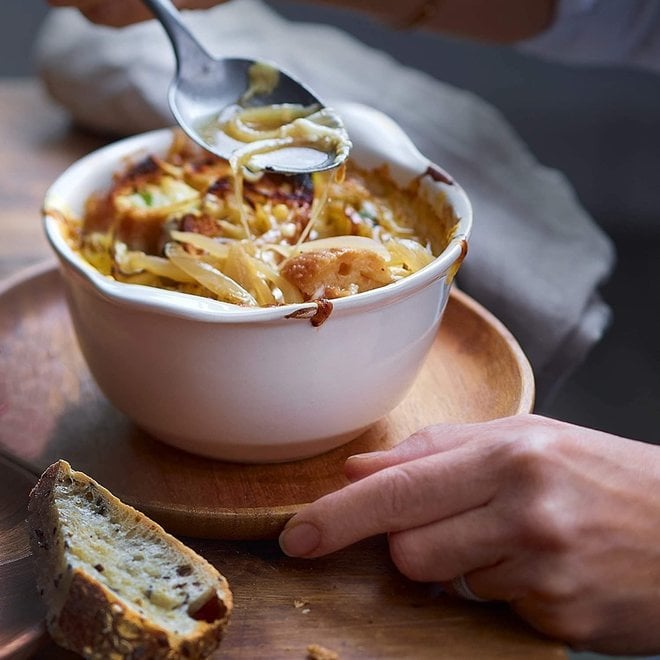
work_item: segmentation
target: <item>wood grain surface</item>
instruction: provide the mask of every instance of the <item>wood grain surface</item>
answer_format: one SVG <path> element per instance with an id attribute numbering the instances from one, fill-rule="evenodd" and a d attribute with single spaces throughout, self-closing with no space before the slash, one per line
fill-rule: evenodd
<path id="1" fill-rule="evenodd" d="M 393 412 L 349 444 L 316 457 L 294 462 L 265 465 L 249 465 L 224 462 L 192 455 L 165 445 L 136 427 L 107 401 L 93 382 L 80 354 L 68 313 L 58 272 L 45 264 L 7 283 L 0 295 L 0 373 L 13 375 L 11 379 L 0 378 L 0 403 L 3 407 L 0 445 L 39 472 L 61 457 L 108 487 L 123 500 L 135 506 L 175 533 L 191 536 L 227 539 L 258 539 L 276 536 L 287 521 L 301 506 L 347 484 L 342 467 L 348 455 L 392 447 L 419 428 L 437 422 L 466 422 L 479 421 L 530 411 L 533 403 L 533 380 L 529 364 L 517 344 L 500 323 L 462 292 L 453 291 L 437 339 L 409 395 Z"/>
<path id="2" fill-rule="evenodd" d="M 243 659 L 264 658 L 305 659 L 308 644 L 321 644 L 340 653 L 341 658 L 535 659 L 542 660 L 566 658 L 563 645 L 543 638 L 520 621 L 505 605 L 465 603 L 433 591 L 431 587 L 406 581 L 391 565 L 383 538 L 375 538 L 321 560 L 308 561 L 287 559 L 272 541 L 228 541 L 191 539 L 187 541 L 226 574 L 234 591 L 235 608 L 227 637 L 216 657 Z M 34 80 L 0 80 L 0 147 L 1 151 L 0 203 L 0 279 L 51 254 L 41 231 L 39 208 L 46 188 L 65 167 L 84 154 L 108 140 L 73 129 L 64 111 L 50 104 Z M 51 433 L 70 434 L 80 429 L 100 434 L 99 442 L 112 444 L 111 432 L 99 423 L 99 409 L 116 422 L 115 413 L 95 397 L 91 383 L 80 379 L 81 363 L 64 363 L 58 341 L 70 346 L 75 340 L 60 330 L 54 338 L 48 327 L 62 322 L 61 301 L 51 295 L 59 289 L 55 278 L 40 294 L 56 302 L 45 306 L 28 291 L 22 301 L 12 301 L 18 316 L 14 322 L 6 319 L 3 329 L 16 339 L 11 352 L 16 355 L 29 346 L 34 356 L 9 373 L 0 367 L 0 402 L 24 390 L 22 420 L 0 403 L 0 428 L 9 442 L 35 465 L 50 460 L 37 447 Z M 27 554 L 20 560 L 0 563 L 0 645 L 18 658 L 31 656 L 39 660 L 62 660 L 76 657 L 58 648 L 45 635 L 40 649 L 34 654 L 34 626 L 42 626 Z M 16 471 L 0 462 L 0 519 L 22 520 L 29 484 L 15 487 L 8 475 Z M 0 523 L 0 548 L 27 547 L 24 527 L 17 523 L 22 537 L 17 546 L 5 534 L 16 540 L 16 522 Z M 22 607 L 34 609 L 18 626 L 7 622 L 6 613 L 16 614 Z M 53 415 L 42 415 L 42 409 L 63 409 L 67 410 L 53 427 Z M 121 468 L 127 480 L 136 477 L 129 459 Z M 10 422 L 22 430 L 18 438 L 4 430 Z M 188 479 L 195 475 L 195 465 L 182 461 Z M 129 443 L 130 448 L 150 443 L 139 437 Z M 489 400 L 495 395 L 483 389 L 479 396 Z M 0 342 L 0 354 L 5 360 L 7 347 Z M 475 337 L 488 329 L 478 325 Z M 9 636 L 18 641 L 9 647 Z M 463 376 L 455 375 L 458 387 Z"/>
<path id="3" fill-rule="evenodd" d="M 292 660 L 306 658 L 308 645 L 317 644 L 338 653 L 341 659 L 397 658 L 470 660 L 479 659 L 545 660 L 566 658 L 561 645 L 543 639 L 514 617 L 504 605 L 468 603 L 449 597 L 433 586 L 409 582 L 398 573 L 388 558 L 385 538 L 377 537 L 317 561 L 296 560 L 284 557 L 274 542 L 227 542 L 186 539 L 188 544 L 214 564 L 228 579 L 234 595 L 234 610 L 228 633 L 214 658 Z M 54 645 L 45 632 L 42 607 L 36 591 L 24 521 L 28 494 L 36 476 L 0 456 L 0 585 L 0 659 L 74 660 L 77 656 Z"/>
<path id="4" fill-rule="evenodd" d="M 36 479 L 29 471 L 0 454 L 0 660 L 18 660 L 29 657 L 36 649 L 45 631 L 43 606 L 37 597 L 27 526 L 25 520 L 28 494 Z"/>

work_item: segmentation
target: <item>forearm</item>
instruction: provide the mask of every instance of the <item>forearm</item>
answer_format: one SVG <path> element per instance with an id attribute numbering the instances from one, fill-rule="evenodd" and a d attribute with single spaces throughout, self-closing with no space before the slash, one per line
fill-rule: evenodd
<path id="1" fill-rule="evenodd" d="M 122 27 L 153 18 L 153 14 L 141 0 L 47 0 L 48 4 L 54 7 L 75 7 L 91 22 L 112 27 Z M 224 0 L 173 0 L 173 4 L 180 9 L 207 9 L 226 1 Z"/>
<path id="2" fill-rule="evenodd" d="M 367 14 L 384 23 L 402 28 L 417 27 L 458 36 L 493 42 L 508 43 L 532 37 L 547 29 L 553 21 L 557 0 L 415 0 L 408 3 L 401 0 L 308 0 L 317 3 L 329 4 Z M 140 0 L 47 0 L 53 6 L 77 6 L 88 19 L 96 23 L 119 27 L 150 18 L 151 14 Z M 220 4 L 225 0 L 174 0 L 174 4 L 183 9 L 204 9 Z"/>
<path id="3" fill-rule="evenodd" d="M 532 37 L 547 29 L 551 24 L 554 18 L 557 0 L 417 0 L 407 3 L 400 0 L 310 0 L 317 3 L 329 4 L 346 9 L 356 10 L 369 15 L 385 23 L 403 28 L 419 26 L 425 29 L 478 40 L 502 43 L 509 43 Z"/>

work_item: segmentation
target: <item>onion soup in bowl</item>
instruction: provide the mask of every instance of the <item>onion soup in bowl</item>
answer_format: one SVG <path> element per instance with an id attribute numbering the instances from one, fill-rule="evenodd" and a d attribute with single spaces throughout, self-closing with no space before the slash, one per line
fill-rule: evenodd
<path id="1" fill-rule="evenodd" d="M 351 440 L 397 405 L 408 391 L 436 335 L 454 276 L 465 254 L 472 218 L 468 197 L 449 175 L 421 155 L 395 123 L 375 110 L 356 104 L 337 105 L 354 146 L 346 171 L 301 178 L 263 173 L 236 184 L 226 162 L 208 155 L 167 129 L 125 139 L 88 155 L 67 169 L 48 191 L 44 206 L 45 231 L 60 263 L 77 338 L 91 372 L 108 399 L 138 425 L 165 442 L 194 453 L 231 461 L 262 462 L 294 460 L 321 453 Z"/>

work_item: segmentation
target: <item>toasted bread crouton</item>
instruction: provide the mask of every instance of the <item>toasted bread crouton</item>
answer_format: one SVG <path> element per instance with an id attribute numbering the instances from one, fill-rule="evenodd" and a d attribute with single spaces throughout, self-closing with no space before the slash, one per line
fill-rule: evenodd
<path id="1" fill-rule="evenodd" d="M 346 248 L 342 247 L 303 252 L 289 259 L 281 269 L 281 274 L 301 291 L 306 299 L 335 298 L 346 296 L 380 287 L 392 281 L 392 277 L 385 261 L 380 255 L 371 250 Z"/>

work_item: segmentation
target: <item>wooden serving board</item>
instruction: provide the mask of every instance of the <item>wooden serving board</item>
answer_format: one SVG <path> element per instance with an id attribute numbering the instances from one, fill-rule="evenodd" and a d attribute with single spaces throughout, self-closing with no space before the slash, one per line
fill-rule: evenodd
<path id="1" fill-rule="evenodd" d="M 30 657 L 38 646 L 45 632 L 44 609 L 37 596 L 26 519 L 28 495 L 35 481 L 35 477 L 29 471 L 0 455 L 0 660 L 19 660 Z"/>
<path id="2" fill-rule="evenodd" d="M 274 538 L 299 507 L 347 484 L 341 467 L 350 454 L 389 448 L 419 428 L 437 422 L 475 422 L 531 411 L 535 389 L 531 369 L 517 342 L 497 319 L 466 295 L 454 289 L 434 346 L 409 395 L 393 412 L 351 443 L 315 458 L 290 463 L 266 465 L 233 464 L 199 457 L 170 447 L 143 432 L 118 411 L 101 395 L 85 365 L 74 335 L 57 270 L 51 262 L 22 273 L 0 288 L 0 446 L 38 472 L 62 457 L 113 491 L 117 496 L 146 513 L 175 534 L 224 540 Z"/>
<path id="3" fill-rule="evenodd" d="M 288 558 L 281 553 L 273 541 L 249 541 L 187 540 L 190 545 L 226 575 L 233 592 L 234 610 L 226 637 L 212 658 L 228 660 L 292 660 L 306 658 L 308 645 L 315 643 L 335 651 L 344 660 L 415 658 L 419 660 L 528 660 L 566 660 L 561 644 L 544 639 L 511 613 L 504 604 L 467 602 L 444 595 L 433 585 L 410 582 L 399 573 L 389 559 L 385 536 L 378 536 L 313 562 Z M 0 455 L 0 639 L 0 660 L 76 660 L 79 656 L 56 646 L 45 632 L 44 610 L 37 593 L 25 522 L 28 494 L 37 477 Z"/>

